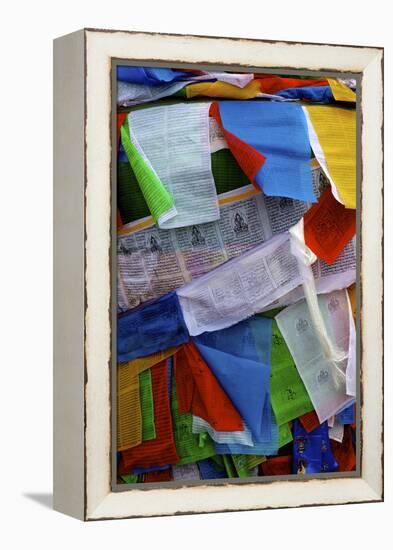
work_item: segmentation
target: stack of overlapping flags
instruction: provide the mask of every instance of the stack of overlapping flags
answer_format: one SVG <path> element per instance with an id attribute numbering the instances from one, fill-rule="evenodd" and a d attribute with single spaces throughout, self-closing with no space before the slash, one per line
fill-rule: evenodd
<path id="1" fill-rule="evenodd" d="M 118 66 L 118 226 L 117 421 L 118 479 L 122 484 L 351 471 L 356 468 L 356 246 L 356 81 L 346 80 L 178 69 Z"/>

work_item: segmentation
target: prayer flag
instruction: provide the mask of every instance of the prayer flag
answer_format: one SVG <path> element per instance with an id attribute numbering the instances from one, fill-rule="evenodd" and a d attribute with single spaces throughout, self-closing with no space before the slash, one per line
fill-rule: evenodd
<path id="1" fill-rule="evenodd" d="M 118 361 L 123 362 L 147 355 L 153 354 L 184 343 L 188 341 L 189 337 L 176 293 L 172 292 L 152 302 L 144 304 L 119 316 L 117 325 L 118 351 Z"/>
<path id="2" fill-rule="evenodd" d="M 338 190 L 340 201 L 348 208 L 356 209 L 356 110 L 332 105 L 326 106 L 310 105 L 305 107 L 315 133 L 310 133 L 310 141 L 315 155 L 332 183 Z"/>
<path id="3" fill-rule="evenodd" d="M 337 351 L 338 355 L 342 354 L 342 360 L 336 362 L 326 357 L 318 337 L 315 331 L 306 302 L 302 301 L 286 308 L 276 316 L 278 326 L 294 359 L 297 368 L 307 390 L 316 412 L 321 423 L 328 419 L 353 399 L 346 394 L 346 371 L 348 362 L 354 350 L 350 343 L 350 315 L 348 299 L 345 291 L 337 291 L 324 295 L 318 295 L 318 304 L 324 319 L 329 340 Z"/>
<path id="4" fill-rule="evenodd" d="M 197 342 L 197 346 L 202 356 L 239 412 L 256 439 L 261 438 L 262 424 L 262 419 L 266 396 L 269 390 L 270 364 L 264 364 L 235 356 L 203 345 Z"/>
<path id="5" fill-rule="evenodd" d="M 266 461 L 261 463 L 260 470 L 264 476 L 288 475 L 292 474 L 292 455 L 283 455 L 281 456 L 273 457 L 269 457 Z"/>
<path id="6" fill-rule="evenodd" d="M 168 390 L 168 368 L 166 360 L 151 368 L 155 421 L 156 435 L 155 439 L 143 442 L 139 445 L 121 453 L 121 460 L 119 466 L 119 473 L 129 473 L 134 467 L 142 467 L 147 468 L 157 466 L 164 466 L 170 464 L 175 464 L 179 462 L 179 457 L 176 450 L 173 434 L 173 429 Z"/>
<path id="7" fill-rule="evenodd" d="M 180 413 L 177 397 L 177 391 L 178 385 L 174 379 L 172 389 L 172 397 L 171 406 L 174 430 L 174 439 L 179 459 L 178 464 L 181 465 L 192 463 L 209 457 L 215 454 L 215 449 L 211 439 L 207 433 L 194 434 L 192 430 L 192 415 L 188 412 Z"/>
<path id="8" fill-rule="evenodd" d="M 316 204 L 304 214 L 304 232 L 305 244 L 320 258 L 329 264 L 333 264 L 342 252 L 349 241 L 354 237 L 356 230 L 356 211 L 352 209 L 347 209 L 335 199 L 329 187 L 323 193 Z"/>
<path id="9" fill-rule="evenodd" d="M 151 373 L 150 369 L 148 369 L 139 374 L 139 379 L 140 399 L 142 419 L 142 440 L 145 441 L 155 439 L 156 433 L 154 419 L 154 407 L 152 386 Z"/>
<path id="10" fill-rule="evenodd" d="M 217 431 L 243 431 L 243 423 L 240 415 L 225 392 L 225 387 L 220 384 L 206 362 L 204 360 L 193 342 L 189 342 L 179 350 L 174 357 L 175 373 L 179 396 L 179 412 L 183 413 L 191 411 L 193 415 L 203 418 Z M 183 394 L 183 387 L 186 392 Z"/>
<path id="11" fill-rule="evenodd" d="M 234 101 L 219 102 L 219 107 L 223 128 L 250 146 L 265 157 L 265 161 L 255 176 L 255 181 L 267 195 L 282 196 L 305 201 L 315 202 L 315 196 L 313 190 L 310 163 L 311 153 L 306 121 L 301 106 L 293 104 L 257 101 L 242 102 Z"/>
<path id="12" fill-rule="evenodd" d="M 276 321 L 273 320 L 272 331 L 271 374 L 270 383 L 271 400 L 274 413 L 277 421 L 280 425 L 301 416 L 306 413 L 313 410 L 313 405 L 302 380 L 297 370 L 293 359 L 282 335 L 277 325 Z"/>

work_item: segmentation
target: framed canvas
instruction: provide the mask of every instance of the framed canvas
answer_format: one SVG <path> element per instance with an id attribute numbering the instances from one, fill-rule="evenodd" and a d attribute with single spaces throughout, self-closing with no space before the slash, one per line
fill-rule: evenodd
<path id="1" fill-rule="evenodd" d="M 84 29 L 55 40 L 54 45 L 54 469 L 54 509 L 83 520 L 92 520 L 335 504 L 377 502 L 383 499 L 383 100 L 383 50 L 379 48 L 211 37 Z M 118 93 L 117 76 L 119 67 L 153 67 L 187 71 L 270 74 L 313 79 L 335 79 L 355 82 L 356 92 L 356 350 L 357 367 L 356 390 L 356 427 L 353 431 L 356 448 L 356 465 L 348 471 L 300 476 L 272 476 L 170 481 L 124 484 L 118 476 L 118 379 L 117 244 L 118 166 L 117 117 Z M 240 217 L 234 221 L 241 230 L 244 222 Z M 194 239 L 201 238 L 196 228 Z"/>

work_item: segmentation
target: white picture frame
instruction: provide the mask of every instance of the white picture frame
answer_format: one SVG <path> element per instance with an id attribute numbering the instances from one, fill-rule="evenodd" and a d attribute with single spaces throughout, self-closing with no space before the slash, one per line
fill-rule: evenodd
<path id="1" fill-rule="evenodd" d="M 54 321 L 54 509 L 84 520 L 289 507 L 381 501 L 383 497 L 383 103 L 383 48 L 280 42 L 256 40 L 84 29 L 54 41 L 54 208 L 55 220 L 54 243 L 55 306 Z M 185 484 L 175 487 L 168 484 L 146 490 L 115 491 L 112 484 L 111 439 L 111 369 L 115 338 L 112 311 L 113 215 L 111 134 L 113 122 L 112 66 L 114 60 L 132 61 L 136 64 L 174 66 L 181 64 L 214 65 L 231 70 L 257 68 L 290 74 L 309 71 L 356 74 L 360 82 L 359 120 L 360 124 L 358 188 L 360 205 L 358 245 L 360 273 L 358 296 L 360 348 L 360 394 L 359 398 L 360 436 L 359 465 L 357 474 L 299 480 L 279 480 L 260 483 Z"/>

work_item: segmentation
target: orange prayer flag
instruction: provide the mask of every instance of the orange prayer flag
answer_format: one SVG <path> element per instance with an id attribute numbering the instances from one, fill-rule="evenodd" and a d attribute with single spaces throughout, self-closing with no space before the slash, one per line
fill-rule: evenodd
<path id="1" fill-rule="evenodd" d="M 342 252 L 348 242 L 355 235 L 356 229 L 356 211 L 352 209 L 347 209 L 335 199 L 329 186 L 320 197 L 318 203 L 314 204 L 304 215 L 304 231 L 305 243 L 316 255 L 327 263 L 332 264 Z"/>

